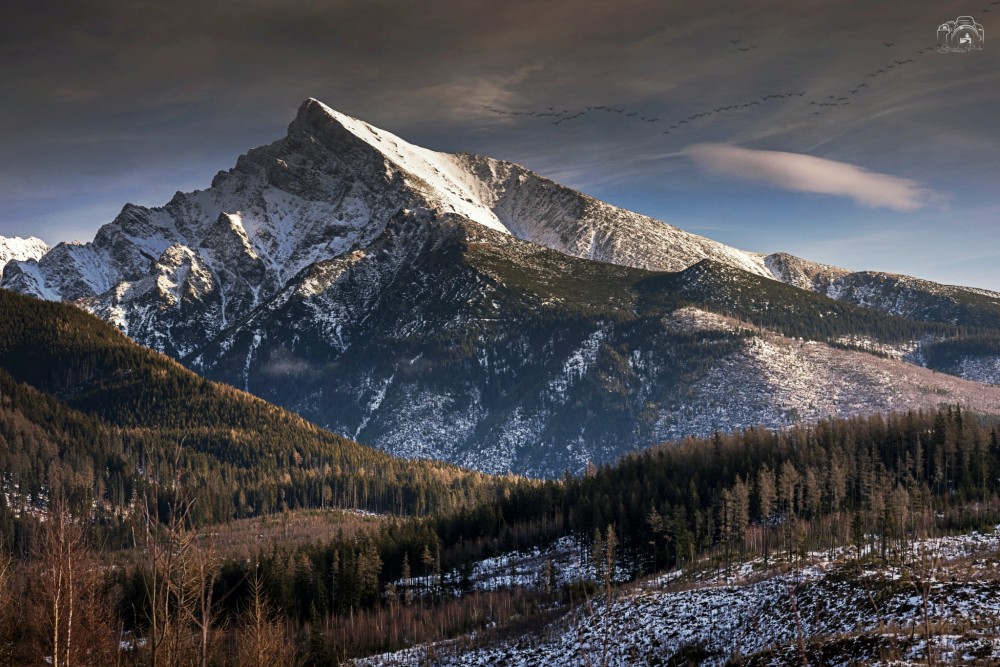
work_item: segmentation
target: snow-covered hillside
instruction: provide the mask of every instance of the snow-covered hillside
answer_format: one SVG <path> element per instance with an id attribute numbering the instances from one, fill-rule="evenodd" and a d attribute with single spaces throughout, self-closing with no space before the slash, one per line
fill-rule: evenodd
<path id="1" fill-rule="evenodd" d="M 924 629 L 929 629 L 932 659 L 943 664 L 996 664 L 1000 659 L 1000 579 L 1000 531 L 921 541 L 913 546 L 917 565 L 902 572 L 898 567 L 856 566 L 851 548 L 813 554 L 789 572 L 765 569 L 760 559 L 733 568 L 731 575 L 705 576 L 704 572 L 674 572 L 614 593 L 610 605 L 602 594 L 531 634 L 490 641 L 473 636 L 356 661 L 355 665 L 397 667 L 432 663 L 442 667 L 508 665 L 515 667 L 597 665 L 617 666 L 680 664 L 723 665 L 734 659 L 754 665 L 820 664 L 831 665 L 877 664 L 912 665 L 928 663 Z M 929 581 L 926 614 L 922 590 L 916 581 Z"/>
<path id="2" fill-rule="evenodd" d="M 44 241 L 35 237 L 22 238 L 18 237 L 0 237 L 0 277 L 2 277 L 5 267 L 9 262 L 18 261 L 37 260 L 50 249 Z"/>

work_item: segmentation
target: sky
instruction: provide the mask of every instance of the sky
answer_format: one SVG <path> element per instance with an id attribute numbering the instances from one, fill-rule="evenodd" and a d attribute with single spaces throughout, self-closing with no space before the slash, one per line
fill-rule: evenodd
<path id="1" fill-rule="evenodd" d="M 49 242 L 92 239 L 98 227 L 111 221 L 126 202 L 162 206 L 175 192 L 208 187 L 215 172 L 232 167 L 240 153 L 282 137 L 302 100 L 311 97 L 430 149 L 481 153 L 513 161 L 598 198 L 746 250 L 783 252 L 856 270 L 882 270 L 1000 291 L 1000 44 L 1000 2 L 770 0 L 758 2 L 446 0 L 241 0 L 150 2 L 142 0 L 7 0 L 0 40 L 0 236 L 38 236 Z M 963 28 L 960 16 L 972 16 L 976 24 Z"/>

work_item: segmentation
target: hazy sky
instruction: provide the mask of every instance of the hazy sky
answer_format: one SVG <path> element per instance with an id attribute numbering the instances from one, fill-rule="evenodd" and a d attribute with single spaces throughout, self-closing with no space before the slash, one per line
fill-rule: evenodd
<path id="1" fill-rule="evenodd" d="M 207 187 L 214 172 L 231 167 L 239 153 L 281 137 L 303 98 L 312 97 L 431 149 L 483 153 L 514 161 L 600 198 L 745 249 L 793 254 L 854 269 L 878 269 L 1000 290 L 1000 20 L 1000 2 L 774 0 L 763 2 L 583 1 L 333 0 L 305 2 L 271 0 L 142 2 L 137 0 L 7 1 L 0 40 L 0 235 L 38 235 L 47 241 L 88 240 L 128 202 L 161 206 L 175 191 Z M 938 52 L 938 26 L 972 15 L 987 34 L 981 50 Z"/>

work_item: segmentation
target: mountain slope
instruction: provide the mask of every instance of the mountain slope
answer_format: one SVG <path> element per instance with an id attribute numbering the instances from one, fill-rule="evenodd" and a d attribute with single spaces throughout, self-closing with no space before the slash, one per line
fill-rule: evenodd
<path id="1" fill-rule="evenodd" d="M 150 209 L 129 205 L 88 244 L 59 244 L 41 258 L 12 262 L 2 286 L 47 299 L 66 300 L 98 299 L 89 304 L 143 343 L 176 356 L 185 356 L 196 342 L 168 310 L 196 308 L 211 337 L 279 291 L 299 271 L 315 263 L 367 245 L 399 211 L 425 208 L 441 215 L 453 213 L 491 228 L 576 257 L 659 271 L 681 271 L 705 258 L 842 300 L 902 316 L 972 326 L 1000 327 L 1000 295 L 987 291 L 945 286 L 891 274 L 847 271 L 779 253 L 766 256 L 744 252 L 641 215 L 617 208 L 555 183 L 514 164 L 478 155 L 435 153 L 309 99 L 303 103 L 285 138 L 242 155 L 233 169 L 218 174 L 208 190 L 176 194 L 165 207 Z"/>
<path id="2" fill-rule="evenodd" d="M 573 258 L 517 239 L 456 216 L 436 218 L 424 211 L 399 215 L 369 247 L 302 272 L 282 293 L 184 362 L 207 377 L 222 379 L 286 406 L 324 426 L 397 453 L 450 460 L 492 472 L 515 471 L 549 477 L 664 440 L 759 424 L 779 426 L 797 421 L 902 408 L 934 407 L 943 401 L 957 401 L 1000 411 L 1000 388 L 987 388 L 896 360 L 827 345 L 823 341 L 857 332 L 894 350 L 913 338 L 933 334 L 936 328 L 811 295 L 767 279 L 706 260 L 681 273 L 658 273 Z M 739 296 L 743 290 L 769 299 L 780 318 L 771 318 L 761 303 Z M 807 343 L 768 331 L 765 326 L 813 339 Z M 696 308 L 724 311 L 728 306 L 743 322 Z"/>

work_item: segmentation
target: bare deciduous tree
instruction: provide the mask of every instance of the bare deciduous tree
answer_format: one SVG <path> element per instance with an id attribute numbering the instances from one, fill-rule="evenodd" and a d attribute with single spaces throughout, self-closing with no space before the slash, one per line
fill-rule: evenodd
<path id="1" fill-rule="evenodd" d="M 87 544 L 86 532 L 82 524 L 69 514 L 61 503 L 56 502 L 46 516 L 35 556 L 39 570 L 37 604 L 45 629 L 40 646 L 53 667 L 83 667 L 114 664 L 117 654 L 111 607 L 103 592 L 100 569 Z"/>
<path id="2" fill-rule="evenodd" d="M 284 623 L 278 620 L 265 595 L 263 578 L 258 568 L 256 568 L 250 582 L 251 597 L 241 617 L 243 627 L 238 631 L 237 664 L 247 667 L 269 667 L 273 665 L 296 665 L 296 652 L 294 643 L 289 641 Z"/>

